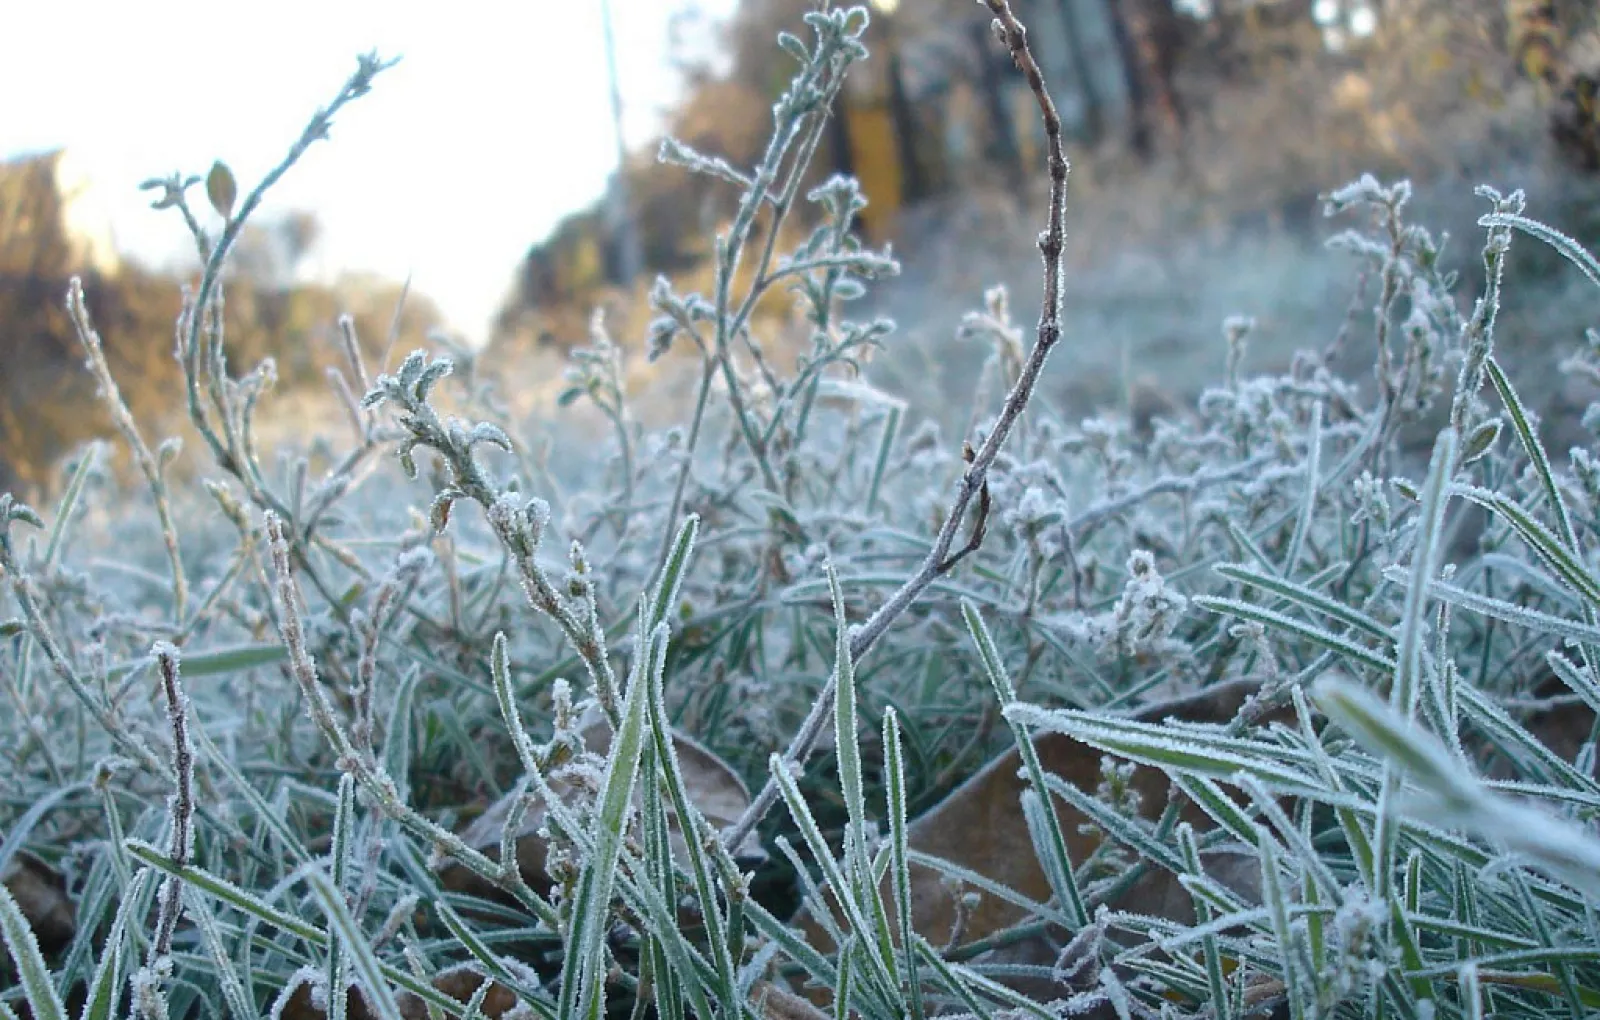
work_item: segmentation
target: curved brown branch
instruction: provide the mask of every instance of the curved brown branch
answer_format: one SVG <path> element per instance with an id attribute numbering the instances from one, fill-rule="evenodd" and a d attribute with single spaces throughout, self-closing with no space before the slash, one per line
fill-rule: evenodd
<path id="1" fill-rule="evenodd" d="M 849 649 L 852 660 L 858 660 L 934 581 L 979 547 L 984 536 L 988 512 L 987 472 L 1029 404 L 1049 354 L 1061 338 L 1060 314 L 1064 266 L 1066 188 L 1069 167 L 1064 152 L 1061 120 L 1028 44 L 1026 29 L 1011 10 L 1008 0 L 984 0 L 995 16 L 995 29 L 1036 98 L 1046 134 L 1050 189 L 1047 227 L 1038 238 L 1044 273 L 1042 307 L 1034 344 L 991 432 L 970 456 L 941 529 L 920 568 L 866 621 L 851 631 Z M 836 688 L 830 678 L 783 756 L 785 766 L 805 761 L 829 722 Z M 722 834 L 726 846 L 737 846 L 755 827 L 778 799 L 777 783 L 770 777 L 743 816 Z M 950 552 L 976 498 L 978 505 L 967 543 L 954 554 Z"/>

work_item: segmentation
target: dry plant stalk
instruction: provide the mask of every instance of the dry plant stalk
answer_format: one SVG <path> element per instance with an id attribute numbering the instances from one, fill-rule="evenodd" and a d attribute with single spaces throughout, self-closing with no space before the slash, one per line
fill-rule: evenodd
<path id="1" fill-rule="evenodd" d="M 865 622 L 853 629 L 848 643 L 852 660 L 858 660 L 934 582 L 979 548 L 987 529 L 990 506 L 986 474 L 1026 410 L 1049 355 L 1061 339 L 1061 306 L 1064 269 L 1066 194 L 1069 165 L 1064 152 L 1061 119 L 1028 43 L 1026 29 L 1013 13 L 1008 0 L 985 0 L 995 17 L 995 27 L 1036 98 L 1046 135 L 1047 168 L 1050 184 L 1047 226 L 1037 240 L 1043 263 L 1043 301 L 1035 341 L 990 433 L 976 450 L 966 444 L 963 450 L 966 466 L 934 543 L 921 565 Z M 829 679 L 782 757 L 786 768 L 804 763 L 825 731 L 836 693 L 835 682 Z M 769 777 L 742 818 L 722 833 L 725 846 L 740 845 L 778 801 L 779 791 L 776 779 Z M 956 552 L 951 551 L 975 498 L 979 502 L 965 544 Z"/>

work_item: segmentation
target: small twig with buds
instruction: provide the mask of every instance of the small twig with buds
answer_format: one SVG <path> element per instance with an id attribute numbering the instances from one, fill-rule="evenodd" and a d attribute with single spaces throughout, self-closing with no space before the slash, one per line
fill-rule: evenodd
<path id="1" fill-rule="evenodd" d="M 860 659 L 933 582 L 982 545 L 989 509 L 987 472 L 1026 409 L 1048 357 L 1061 338 L 1060 314 L 1064 269 L 1066 186 L 1069 166 L 1064 153 L 1061 119 L 1026 40 L 1026 30 L 1014 15 L 1007 0 L 984 0 L 995 16 L 995 32 L 1007 46 L 1035 96 L 1045 128 L 1050 188 L 1047 228 L 1038 237 L 1044 272 L 1042 309 L 1034 343 L 991 431 L 974 452 L 969 445 L 964 451 L 967 463 L 948 513 L 930 551 L 918 570 L 865 622 L 852 630 L 848 647 L 852 660 Z M 836 690 L 833 680 L 828 681 L 782 758 L 785 767 L 806 760 L 829 722 Z M 734 847 L 744 840 L 776 802 L 779 790 L 775 779 L 769 778 L 747 811 L 722 834 L 725 845 Z M 978 503 L 966 545 L 952 555 L 951 551 L 975 498 Z"/>

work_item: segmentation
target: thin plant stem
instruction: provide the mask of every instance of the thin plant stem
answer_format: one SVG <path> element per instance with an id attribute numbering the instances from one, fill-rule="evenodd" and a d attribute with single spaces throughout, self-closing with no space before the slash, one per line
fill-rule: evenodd
<path id="1" fill-rule="evenodd" d="M 1050 190 L 1047 228 L 1038 241 L 1044 268 L 1043 302 L 1035 342 L 991 432 L 969 459 L 942 525 L 921 566 L 863 623 L 851 629 L 849 647 L 851 660 L 858 661 L 926 589 L 977 547 L 974 541 L 952 555 L 952 550 L 974 500 L 986 492 L 987 472 L 1026 409 L 1049 355 L 1061 338 L 1061 300 L 1064 275 L 1065 219 L 1068 164 L 1064 153 L 1061 120 L 1026 40 L 1026 31 L 1011 10 L 1008 0 L 987 0 L 1015 63 L 1025 76 L 1038 104 L 1046 133 Z M 836 689 L 832 679 L 824 686 L 782 757 L 785 768 L 805 761 L 829 725 Z M 748 808 L 722 835 L 725 846 L 738 846 L 776 803 L 780 793 L 777 779 L 770 776 Z M 971 534 L 981 541 L 985 514 L 980 513 Z"/>
<path id="2" fill-rule="evenodd" d="M 115 426 L 122 436 L 142 474 L 153 498 L 171 575 L 174 625 L 184 627 L 189 597 L 188 585 L 162 465 L 145 442 L 115 380 L 105 356 L 102 342 L 90 319 L 80 278 L 74 276 L 69 283 L 66 307 L 80 343 L 85 351 L 88 365 Z"/>

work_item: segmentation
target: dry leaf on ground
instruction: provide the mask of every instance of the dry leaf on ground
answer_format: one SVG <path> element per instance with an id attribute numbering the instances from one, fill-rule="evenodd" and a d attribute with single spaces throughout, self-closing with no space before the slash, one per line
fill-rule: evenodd
<path id="1" fill-rule="evenodd" d="M 1595 713 L 1572 694 L 1565 684 L 1552 673 L 1530 692 L 1530 699 L 1538 706 L 1530 710 L 1515 710 L 1511 713 L 1542 744 L 1563 761 L 1574 762 L 1584 745 L 1590 740 L 1595 722 Z M 1518 765 L 1496 754 L 1487 764 L 1485 771 L 1487 777 L 1495 779 L 1513 779 L 1522 774 Z"/>
<path id="2" fill-rule="evenodd" d="M 76 931 L 74 906 L 68 895 L 64 879 L 57 871 L 30 853 L 24 851 L 13 854 L 0 875 L 0 881 L 18 904 L 45 953 L 53 953 L 70 943 Z"/>
<path id="3" fill-rule="evenodd" d="M 822 1012 L 809 1001 L 773 983 L 762 981 L 756 983 L 751 990 L 751 1001 L 755 1003 L 758 1015 L 764 1020 L 829 1020 L 829 1015 Z"/>
<path id="4" fill-rule="evenodd" d="M 1020 753 L 1014 748 L 989 764 L 908 827 L 912 849 L 949 861 L 1042 903 L 1051 897 L 1049 884 L 1035 857 L 1019 799 L 1027 784 L 1018 774 L 1022 767 Z M 1168 719 L 1205 723 L 1224 723 L 1232 719 L 1256 684 L 1238 681 L 1140 709 L 1130 717 L 1152 722 Z M 947 944 L 957 920 L 957 895 L 934 869 L 912 864 L 913 927 L 936 946 Z M 1193 918 L 1192 900 L 1168 871 L 1154 867 L 1111 904 L 1114 908 L 1191 923 Z M 1033 740 L 1043 768 L 1091 794 L 1101 782 L 1101 752 L 1062 734 L 1041 734 Z M 1024 909 L 985 895 L 962 921 L 963 943 L 985 938 L 1026 920 Z M 1253 899 L 1258 881 L 1254 857 L 1216 852 L 1205 857 L 1207 875 Z M 1058 947 L 1042 936 L 1014 943 L 984 956 L 983 962 L 1045 966 L 1056 963 Z M 1081 831 L 1089 819 L 1057 798 L 1053 801 L 1073 861 L 1082 863 L 1100 843 L 1097 833 Z M 1130 783 L 1139 792 L 1142 816 L 1151 820 L 1165 808 L 1170 784 L 1162 771 L 1139 766 Z M 831 952 L 831 938 L 804 910 L 794 921 L 814 947 Z M 1007 979 L 1014 988 L 1049 999 L 1069 993 L 1063 986 Z M 1213 827 L 1209 819 L 1187 802 L 1182 814 L 1202 832 Z M 892 918 L 893 900 L 885 891 Z"/>
<path id="5" fill-rule="evenodd" d="M 829 1020 L 829 1015 L 820 1011 L 808 1001 L 777 985 L 762 980 L 751 988 L 750 999 L 762 1020 Z M 470 965 L 460 965 L 442 973 L 433 980 L 434 987 L 458 1002 L 468 1003 L 486 978 Z M 327 1013 L 313 1004 L 310 986 L 301 986 L 290 998 L 280 1016 L 285 1020 L 325 1020 Z M 492 983 L 480 1007 L 481 1014 L 489 1020 L 496 1020 L 510 1012 L 519 1002 L 513 993 L 498 983 Z M 398 997 L 402 1020 L 427 1020 L 428 1014 L 423 1001 L 408 992 Z M 358 989 L 352 987 L 348 1012 L 349 1020 L 377 1020 Z"/>
<path id="6" fill-rule="evenodd" d="M 736 821 L 751 802 L 750 792 L 738 774 L 712 751 L 690 737 L 674 731 L 673 743 L 689 797 L 715 830 L 724 828 Z M 546 816 L 543 804 L 536 803 L 525 815 L 517 836 L 518 861 L 524 879 L 536 890 L 547 891 L 552 883 L 545 869 L 546 845 L 539 832 Z M 513 793 L 495 802 L 460 834 L 467 844 L 498 860 L 502 830 L 513 803 Z M 441 881 L 446 889 L 495 899 L 494 887 L 455 862 L 448 862 L 441 871 Z M 611 736 L 610 727 L 602 721 L 587 726 L 582 733 L 586 748 L 601 756 L 608 752 Z M 670 836 L 677 859 L 687 861 L 687 849 L 670 803 L 667 807 Z M 761 860 L 765 855 L 756 836 L 752 835 L 736 850 L 735 857 L 746 860 Z M 572 792 L 569 785 L 558 779 L 551 781 L 555 792 L 564 798 Z"/>
<path id="7" fill-rule="evenodd" d="M 433 979 L 434 988 L 457 1002 L 468 1003 L 486 978 L 471 965 L 459 965 L 442 972 Z M 290 996 L 279 1015 L 284 1020 L 326 1020 L 326 1011 L 314 1003 L 311 986 L 303 983 Z M 482 1016 L 494 1020 L 507 1014 L 519 1003 L 515 994 L 498 983 L 492 983 L 480 1006 Z M 407 991 L 397 997 L 401 1020 L 428 1020 L 429 1014 L 425 1002 Z M 347 1011 L 348 1020 L 379 1020 L 357 987 L 351 986 Z"/>

